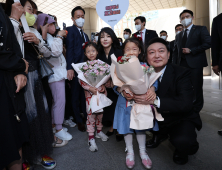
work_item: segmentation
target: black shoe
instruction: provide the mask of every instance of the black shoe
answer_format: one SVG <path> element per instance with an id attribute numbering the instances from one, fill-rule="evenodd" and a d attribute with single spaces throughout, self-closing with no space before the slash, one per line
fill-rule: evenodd
<path id="1" fill-rule="evenodd" d="M 123 140 L 124 140 L 124 136 L 119 134 L 116 134 L 116 141 L 119 142 Z"/>
<path id="2" fill-rule="evenodd" d="M 113 132 L 107 131 L 106 135 L 108 136 L 108 137 L 113 135 L 114 134 L 114 130 Z"/>
<path id="3" fill-rule="evenodd" d="M 181 165 L 183 165 L 187 163 L 188 161 L 188 155 L 182 156 L 181 156 L 177 150 L 174 152 L 173 159 L 174 163 Z"/>
<path id="4" fill-rule="evenodd" d="M 168 139 L 168 135 L 153 135 L 153 138 L 147 141 L 146 143 L 146 147 L 149 148 L 154 148 L 158 147 L 160 143 L 167 139 Z"/>
<path id="5" fill-rule="evenodd" d="M 218 134 L 222 136 L 222 129 L 218 131 Z"/>
<path id="6" fill-rule="evenodd" d="M 78 130 L 82 132 L 85 132 L 86 130 L 85 124 L 83 123 L 78 123 L 77 126 L 78 126 Z"/>

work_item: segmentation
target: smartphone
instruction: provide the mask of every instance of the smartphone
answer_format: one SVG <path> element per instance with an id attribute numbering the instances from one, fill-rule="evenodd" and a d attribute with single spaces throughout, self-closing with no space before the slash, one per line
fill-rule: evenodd
<path id="1" fill-rule="evenodd" d="M 48 21 L 48 17 L 45 17 L 45 19 L 43 25 L 44 27 L 46 25 Z"/>
<path id="2" fill-rule="evenodd" d="M 54 16 L 50 14 L 47 15 L 49 15 L 54 21 Z"/>
<path id="3" fill-rule="evenodd" d="M 91 41 L 93 42 L 95 39 L 95 33 L 93 31 L 91 34 Z"/>
<path id="4" fill-rule="evenodd" d="M 66 30 L 66 23 L 63 22 L 63 30 Z"/>

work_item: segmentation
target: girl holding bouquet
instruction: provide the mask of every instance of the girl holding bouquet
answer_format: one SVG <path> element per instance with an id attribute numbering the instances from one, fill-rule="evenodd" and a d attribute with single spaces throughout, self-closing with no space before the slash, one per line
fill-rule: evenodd
<path id="1" fill-rule="evenodd" d="M 108 136 L 105 135 L 102 131 L 102 126 L 103 128 L 102 121 L 103 113 L 92 113 L 91 109 L 89 109 L 90 107 L 90 103 L 92 96 L 93 95 L 97 95 L 97 91 L 106 95 L 108 94 L 104 85 L 100 86 L 98 89 L 89 85 L 83 81 L 81 80 L 79 80 L 82 87 L 84 88 L 85 92 L 86 103 L 87 115 L 87 131 L 89 135 L 88 141 L 89 149 L 90 151 L 94 152 L 98 150 L 98 148 L 95 142 L 94 136 L 95 128 L 95 123 L 97 128 L 96 134 L 95 138 L 101 138 L 102 141 L 106 141 L 108 140 Z M 90 42 L 86 44 L 84 49 L 85 57 L 86 55 L 85 61 L 89 61 L 96 60 L 98 55 L 98 52 L 96 44 L 92 42 Z"/>
<path id="2" fill-rule="evenodd" d="M 131 94 L 127 93 L 123 90 L 124 91 L 120 92 L 120 88 L 115 86 L 114 91 L 119 95 L 115 111 L 115 114 L 113 127 L 115 130 L 116 128 L 119 133 L 124 135 L 124 139 L 126 144 L 127 151 L 126 160 L 126 166 L 131 169 L 133 168 L 135 164 L 134 157 L 133 142 L 133 138 L 132 134 L 134 133 L 134 129 L 130 129 L 130 122 L 131 106 L 128 106 L 129 101 L 133 100 L 134 97 L 132 92 L 130 92 Z M 142 43 L 139 39 L 135 38 L 130 38 L 125 41 L 123 45 L 124 54 L 128 57 L 131 56 L 135 56 L 140 59 L 141 65 L 145 65 L 142 61 L 144 61 L 143 56 L 143 52 Z M 146 145 L 145 147 L 146 140 L 146 136 L 145 131 L 147 130 L 135 130 L 136 132 L 136 136 L 139 146 L 140 154 L 141 160 L 142 158 L 142 163 L 146 169 L 150 169 L 152 165 L 152 163 L 147 153 L 146 152 Z M 147 100 L 152 100 L 156 99 L 155 89 L 156 90 L 158 85 L 158 81 L 157 80 L 147 92 L 148 96 Z M 154 131 L 158 131 L 158 125 L 156 122 L 153 128 Z"/>

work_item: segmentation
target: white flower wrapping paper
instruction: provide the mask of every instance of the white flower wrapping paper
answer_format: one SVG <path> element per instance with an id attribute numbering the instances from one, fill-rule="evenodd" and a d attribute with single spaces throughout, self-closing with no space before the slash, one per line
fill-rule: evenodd
<path id="1" fill-rule="evenodd" d="M 106 95 L 101 93 L 97 93 L 97 95 L 93 95 L 91 99 L 90 106 L 90 110 L 91 108 L 92 113 L 98 113 L 103 111 L 103 107 L 104 108 L 111 105 L 112 103 L 112 102 Z M 86 62 L 82 62 L 84 63 L 80 63 L 76 64 L 72 63 L 72 66 L 74 69 L 78 74 L 78 78 L 86 83 L 91 86 L 94 87 L 94 86 L 91 85 L 85 77 L 83 73 L 80 69 Z M 110 74 L 105 76 L 104 77 L 95 87 L 97 88 L 104 84 L 109 80 L 111 75 Z"/>
<path id="2" fill-rule="evenodd" d="M 112 79 L 115 86 L 121 87 L 121 91 L 126 90 L 124 89 L 129 89 L 135 94 L 145 94 L 147 91 L 161 75 L 163 73 L 158 73 L 154 72 L 146 74 L 144 74 L 143 70 L 139 61 L 137 57 L 134 57 L 129 60 L 129 63 L 122 64 L 118 64 L 116 56 L 113 54 L 111 55 L 112 63 L 110 70 Z M 146 105 L 138 104 L 134 103 L 131 110 L 130 121 L 130 128 L 132 129 L 139 130 L 143 130 L 153 128 L 154 123 L 153 125 L 154 116 L 150 105 Z M 162 116 L 157 112 L 156 108 L 154 108 L 155 112 L 155 116 L 158 121 L 162 121 L 164 120 Z"/>

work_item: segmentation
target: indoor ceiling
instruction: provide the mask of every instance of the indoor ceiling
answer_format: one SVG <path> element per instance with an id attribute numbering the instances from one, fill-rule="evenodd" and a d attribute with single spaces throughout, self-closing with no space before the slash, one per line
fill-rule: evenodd
<path id="1" fill-rule="evenodd" d="M 37 5 L 38 6 L 38 10 L 49 14 L 55 15 L 61 20 L 65 20 L 68 18 L 70 18 L 72 9 L 76 6 L 81 6 L 84 8 L 96 8 L 96 3 L 97 5 L 98 0 L 33 0 Z M 171 8 L 182 7 L 183 1 L 184 0 L 129 0 L 129 8 L 127 12 L 137 12 L 154 10 Z M 6 0 L 0 0 L 4 2 Z"/>

